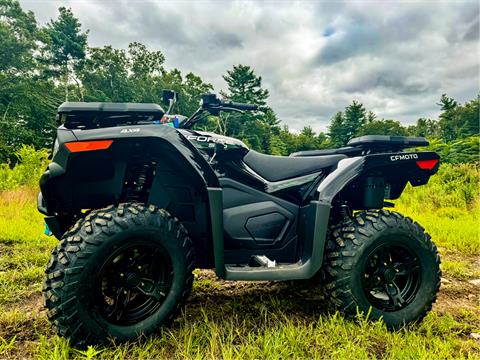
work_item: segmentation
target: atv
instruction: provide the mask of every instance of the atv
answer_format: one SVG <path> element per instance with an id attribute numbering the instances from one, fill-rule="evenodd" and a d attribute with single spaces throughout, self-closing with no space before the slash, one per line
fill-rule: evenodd
<path id="1" fill-rule="evenodd" d="M 345 148 L 299 152 L 286 156 L 271 156 L 251 150 L 240 140 L 195 129 L 209 115 L 218 116 L 220 112 L 257 111 L 257 106 L 226 101 L 213 94 L 203 94 L 200 108 L 189 118 L 170 114 L 177 98 L 177 93 L 166 91 L 163 98 L 170 104 L 167 113 L 157 104 L 65 102 L 58 108 L 59 124 L 51 162 L 41 178 L 37 209 L 45 215 L 47 230 L 61 240 L 53 251 L 47 268 L 43 292 L 49 319 L 59 333 L 76 345 L 132 340 L 169 324 L 180 311 L 191 291 L 195 268 L 214 269 L 219 279 L 249 281 L 286 281 L 318 278 L 329 306 L 351 317 L 363 312 L 373 319 L 382 318 L 387 327 L 395 329 L 422 319 L 433 306 L 440 284 L 440 261 L 436 246 L 420 225 L 401 214 L 383 209 L 394 205 L 384 200 L 398 199 L 408 182 L 414 186 L 424 185 L 439 168 L 439 155 L 430 151 L 404 151 L 428 145 L 424 137 L 364 136 L 352 139 Z"/>

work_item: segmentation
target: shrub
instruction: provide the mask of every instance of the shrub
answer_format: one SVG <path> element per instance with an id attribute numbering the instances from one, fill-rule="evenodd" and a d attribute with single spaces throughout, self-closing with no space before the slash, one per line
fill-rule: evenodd
<path id="1" fill-rule="evenodd" d="M 438 174 L 431 177 L 427 185 L 419 188 L 414 188 L 409 185 L 401 197 L 401 202 L 406 205 L 421 210 L 434 210 L 440 208 L 450 208 L 454 207 L 460 210 L 469 210 L 478 203 L 479 193 L 480 173 L 478 164 L 448 164 L 442 163 Z"/>
<path id="2" fill-rule="evenodd" d="M 23 145 L 15 154 L 19 161 L 16 164 L 12 169 L 9 163 L 0 164 L 0 190 L 11 190 L 21 186 L 25 186 L 33 188 L 38 186 L 38 181 L 47 164 L 48 158 L 48 151 L 44 149 L 36 151 L 33 146 Z"/>
<path id="3" fill-rule="evenodd" d="M 431 139 L 429 147 L 418 148 L 419 151 L 430 150 L 437 152 L 444 163 L 474 163 L 479 161 L 480 141 L 480 135 L 475 135 L 462 139 L 444 143 L 437 139 Z"/>

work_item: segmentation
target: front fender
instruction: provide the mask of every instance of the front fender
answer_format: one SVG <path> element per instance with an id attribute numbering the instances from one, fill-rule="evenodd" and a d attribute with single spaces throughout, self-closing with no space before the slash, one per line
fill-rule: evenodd
<path id="1" fill-rule="evenodd" d="M 89 130 L 71 130 L 78 141 L 108 139 L 128 139 L 153 138 L 169 144 L 171 149 L 176 151 L 192 166 L 192 170 L 202 179 L 206 187 L 219 187 L 218 179 L 213 170 L 205 159 L 190 141 L 176 129 L 169 126 L 161 125 L 133 125 L 127 126 L 104 128 Z"/>

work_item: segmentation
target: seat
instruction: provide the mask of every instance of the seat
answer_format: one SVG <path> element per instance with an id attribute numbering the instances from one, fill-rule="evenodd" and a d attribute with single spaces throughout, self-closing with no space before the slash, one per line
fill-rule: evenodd
<path id="1" fill-rule="evenodd" d="M 341 154 L 352 155 L 356 153 L 360 153 L 362 150 L 361 148 L 351 147 L 344 147 L 340 148 L 330 149 L 312 150 L 309 150 L 296 152 L 289 155 L 291 157 L 295 157 L 316 156 L 323 156 L 328 155 Z"/>
<path id="2" fill-rule="evenodd" d="M 341 160 L 348 156 L 340 154 L 336 155 L 313 156 L 301 157 L 288 157 L 268 155 L 262 154 L 252 150 L 251 150 L 244 156 L 243 160 L 245 164 L 266 180 L 274 182 L 288 179 L 319 172 L 323 169 L 337 164 Z"/>

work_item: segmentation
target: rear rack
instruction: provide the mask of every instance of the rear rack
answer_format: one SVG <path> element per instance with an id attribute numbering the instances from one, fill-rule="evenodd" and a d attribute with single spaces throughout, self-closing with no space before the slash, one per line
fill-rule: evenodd
<path id="1" fill-rule="evenodd" d="M 399 150 L 407 148 L 412 148 L 422 146 L 428 146 L 429 142 L 423 137 L 409 137 L 399 136 L 377 135 L 367 135 L 365 136 L 358 137 L 350 140 L 347 145 L 349 146 L 358 147 L 365 149 L 377 151 L 382 150 Z"/>
<path id="2" fill-rule="evenodd" d="M 411 148 L 424 146 L 428 146 L 429 142 L 423 137 L 410 137 L 398 136 L 376 135 L 367 135 L 351 139 L 345 147 L 333 149 L 310 150 L 297 152 L 293 153 L 288 156 L 293 157 L 318 156 L 328 155 L 341 154 L 349 156 L 355 156 L 367 153 L 384 152 L 397 152 L 407 148 Z"/>
<path id="3" fill-rule="evenodd" d="M 143 122 L 150 122 L 160 120 L 164 114 L 164 111 L 160 105 L 149 103 L 113 103 L 91 102 L 64 102 L 58 109 L 58 120 L 65 125 L 66 128 L 88 129 L 137 124 Z"/>

